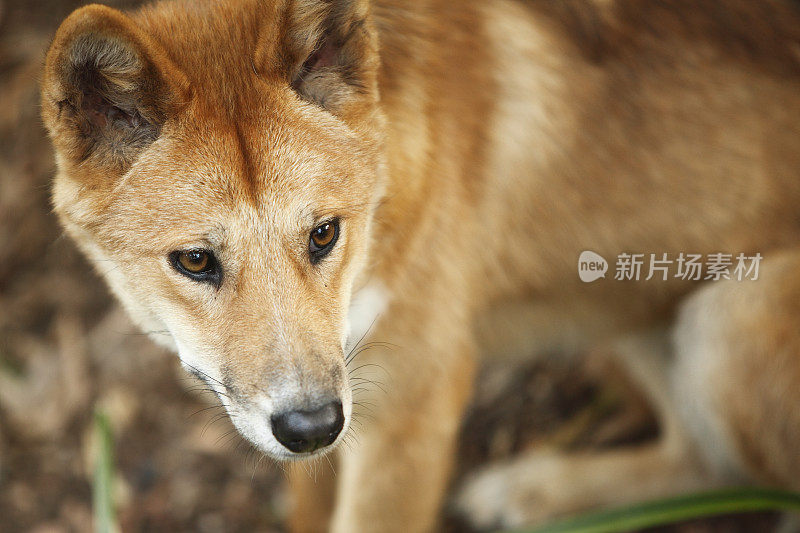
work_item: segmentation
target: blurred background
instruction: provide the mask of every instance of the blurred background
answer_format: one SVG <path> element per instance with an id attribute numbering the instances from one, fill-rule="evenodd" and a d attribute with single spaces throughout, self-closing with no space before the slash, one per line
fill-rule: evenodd
<path id="1" fill-rule="evenodd" d="M 239 437 L 212 397 L 180 369 L 177 360 L 136 331 L 69 240 L 63 237 L 49 204 L 49 185 L 55 169 L 51 150 L 39 117 L 37 80 L 46 48 L 61 19 L 83 2 L 68 0 L 0 1 L 0 531 L 63 532 L 93 530 L 93 471 L 96 460 L 95 412 L 102 412 L 109 420 L 114 471 L 110 491 L 122 531 L 282 531 L 289 504 L 283 490 L 284 474 Z M 655 437 L 657 430 L 645 405 L 600 352 L 578 364 L 563 353 L 540 362 L 483 369 L 479 379 L 477 397 L 463 426 L 456 480 L 475 467 L 540 444 L 575 449 L 637 443 Z M 692 522 L 669 531 L 752 531 L 776 524 L 776 516 L 760 514 Z M 456 516 L 445 515 L 446 531 L 466 531 Z M 124 8 L 140 3 L 132 1 L 109 1 L 109 5 Z"/>

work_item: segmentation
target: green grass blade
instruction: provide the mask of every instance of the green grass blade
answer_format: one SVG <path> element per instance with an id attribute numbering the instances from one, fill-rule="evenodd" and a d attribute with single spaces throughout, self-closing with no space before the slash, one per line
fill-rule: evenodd
<path id="1" fill-rule="evenodd" d="M 96 448 L 93 488 L 93 504 L 95 531 L 99 533 L 117 533 L 119 529 L 116 523 L 113 493 L 114 470 L 113 461 L 113 441 L 109 422 L 107 416 L 98 410 L 94 417 L 94 429 Z"/>
<path id="2" fill-rule="evenodd" d="M 765 511 L 791 511 L 800 512 L 800 494 L 786 491 L 752 488 L 733 488 L 655 501 L 624 508 L 583 515 L 541 528 L 524 529 L 516 530 L 515 533 L 619 533 L 672 524 L 688 520 L 734 513 Z"/>

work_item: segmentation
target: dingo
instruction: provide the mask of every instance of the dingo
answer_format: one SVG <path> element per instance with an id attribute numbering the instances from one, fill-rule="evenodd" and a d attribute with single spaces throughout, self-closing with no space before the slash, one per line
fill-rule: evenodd
<path id="1" fill-rule="evenodd" d="M 278 460 L 306 459 L 336 449 L 337 476 L 312 482 L 303 474 L 292 477 L 294 530 L 425 531 L 435 529 L 451 469 L 454 440 L 471 389 L 478 349 L 472 324 L 513 304 L 543 351 L 567 343 L 611 343 L 642 385 L 662 419 L 662 438 L 651 446 L 578 456 L 540 451 L 477 474 L 453 498 L 477 526 L 516 525 L 582 509 L 741 479 L 800 489 L 800 6 L 787 1 L 485 0 L 173 0 L 125 13 L 95 4 L 77 10 L 61 25 L 48 52 L 42 86 L 42 112 L 59 162 L 52 202 L 67 232 L 100 268 L 113 291 L 142 328 L 175 350 L 185 366 L 215 390 L 238 430 L 260 450 Z M 699 283 L 681 279 L 615 280 L 614 257 L 632 253 L 762 253 L 759 280 Z M 610 275 L 584 284 L 575 267 L 586 249 L 610 261 Z"/>

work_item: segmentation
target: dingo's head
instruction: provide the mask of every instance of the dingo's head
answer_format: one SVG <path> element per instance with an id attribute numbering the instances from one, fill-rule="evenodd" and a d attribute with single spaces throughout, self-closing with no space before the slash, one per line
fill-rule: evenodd
<path id="1" fill-rule="evenodd" d="M 380 151 L 381 117 L 377 109 L 376 44 L 365 1 L 261 1 L 161 3 L 130 16 L 96 4 L 77 10 L 61 26 L 47 55 L 42 91 L 43 117 L 56 149 L 58 172 L 54 188 L 54 206 L 66 229 L 97 266 L 136 321 L 154 337 L 177 349 L 183 364 L 216 391 L 240 432 L 264 451 L 281 460 L 309 456 L 339 440 L 348 423 L 353 404 L 342 351 L 348 334 L 347 311 L 354 281 L 367 259 L 373 210 L 382 192 Z"/>

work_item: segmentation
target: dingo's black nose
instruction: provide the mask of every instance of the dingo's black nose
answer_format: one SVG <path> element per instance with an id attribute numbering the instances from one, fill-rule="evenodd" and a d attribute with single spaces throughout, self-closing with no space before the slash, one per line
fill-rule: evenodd
<path id="1" fill-rule="evenodd" d="M 315 410 L 307 411 L 292 411 L 274 415 L 271 419 L 273 435 L 281 444 L 294 453 L 308 453 L 329 445 L 334 441 L 341 431 L 344 423 L 344 417 L 341 402 L 335 401 Z"/>

